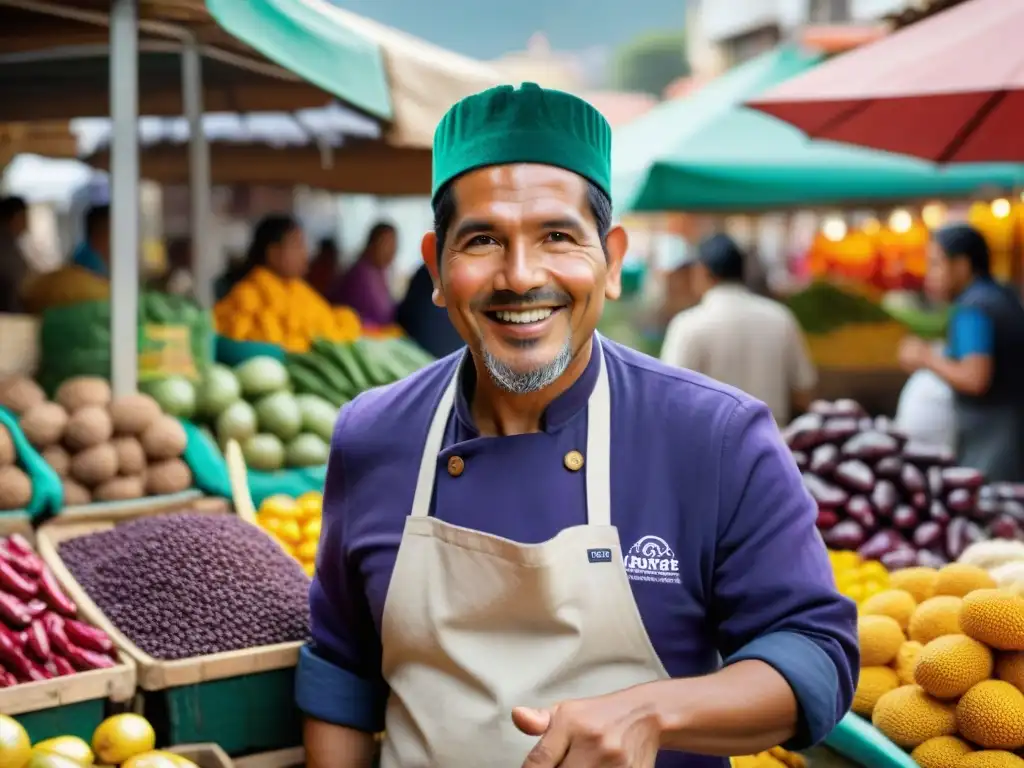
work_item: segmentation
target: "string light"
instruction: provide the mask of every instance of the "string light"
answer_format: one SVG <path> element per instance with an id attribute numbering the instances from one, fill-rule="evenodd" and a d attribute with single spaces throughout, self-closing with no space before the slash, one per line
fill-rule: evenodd
<path id="1" fill-rule="evenodd" d="M 946 217 L 946 210 L 940 203 L 931 203 L 926 205 L 922 209 L 922 220 L 929 229 L 936 229 L 942 226 Z"/>
<path id="2" fill-rule="evenodd" d="M 994 217 L 1000 219 L 1007 218 L 1011 212 L 1011 205 L 1010 200 L 1003 198 L 992 201 L 991 206 L 991 212 Z"/>
<path id="3" fill-rule="evenodd" d="M 842 219 L 834 218 L 825 221 L 822 227 L 822 233 L 825 238 L 832 242 L 840 242 L 846 237 L 848 229 L 846 224 Z"/>
<path id="4" fill-rule="evenodd" d="M 890 229 L 897 233 L 904 233 L 909 232 L 913 225 L 913 218 L 909 211 L 902 209 L 897 209 L 890 215 L 888 223 Z"/>

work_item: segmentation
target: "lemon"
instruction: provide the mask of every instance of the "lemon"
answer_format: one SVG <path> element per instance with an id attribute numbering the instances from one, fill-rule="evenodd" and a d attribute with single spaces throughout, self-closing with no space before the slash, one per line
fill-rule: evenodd
<path id="1" fill-rule="evenodd" d="M 155 732 L 150 723 L 140 715 L 129 713 L 108 717 L 97 728 L 93 735 L 92 742 L 93 751 L 103 764 L 118 765 L 136 755 L 153 750 L 155 745 Z"/>
<path id="2" fill-rule="evenodd" d="M 876 561 L 870 561 L 865 563 L 860 567 L 860 571 L 864 578 L 872 579 L 887 582 L 889 574 L 884 565 Z"/>
<path id="3" fill-rule="evenodd" d="M 279 529 L 276 533 L 278 538 L 290 545 L 298 544 L 302 539 L 302 533 L 300 528 L 298 522 L 292 519 L 285 519 L 282 523 Z"/>
<path id="4" fill-rule="evenodd" d="M 858 603 L 865 599 L 865 591 L 863 585 L 859 584 L 850 585 L 843 594 L 850 599 Z"/>
<path id="5" fill-rule="evenodd" d="M 321 519 L 318 517 L 307 522 L 302 528 L 302 535 L 304 539 L 309 540 L 318 541 L 320 537 L 322 526 Z"/>
<path id="6" fill-rule="evenodd" d="M 303 561 L 311 561 L 315 560 L 317 552 L 318 544 L 317 540 L 306 540 L 299 545 L 296 549 L 296 556 Z"/>
<path id="7" fill-rule="evenodd" d="M 837 551 L 833 553 L 832 561 L 835 565 L 837 569 L 852 569 L 858 566 L 861 561 L 859 556 L 854 551 Z"/>
<path id="8" fill-rule="evenodd" d="M 182 761 L 186 759 L 174 754 L 160 750 L 151 750 L 133 756 L 121 764 L 121 768 L 184 768 Z M 184 761 L 190 764 L 192 761 Z"/>
<path id="9" fill-rule="evenodd" d="M 259 514 L 274 517 L 289 518 L 298 516 L 301 511 L 295 500 L 282 494 L 277 494 L 266 498 L 260 507 Z"/>
<path id="10" fill-rule="evenodd" d="M 73 736 L 62 736 L 45 740 L 37 743 L 33 746 L 33 750 L 58 754 L 71 759 L 83 765 L 91 765 L 94 761 L 94 755 L 90 747 L 83 739 Z"/>
<path id="11" fill-rule="evenodd" d="M 31 747 L 28 735 L 23 726 L 11 717 L 4 715 L 0 715 L 0 768 L 24 768 L 31 756 Z"/>
<path id="12" fill-rule="evenodd" d="M 83 768 L 82 764 L 79 763 L 66 756 L 57 753 L 40 750 L 32 750 L 30 759 L 25 768 Z"/>

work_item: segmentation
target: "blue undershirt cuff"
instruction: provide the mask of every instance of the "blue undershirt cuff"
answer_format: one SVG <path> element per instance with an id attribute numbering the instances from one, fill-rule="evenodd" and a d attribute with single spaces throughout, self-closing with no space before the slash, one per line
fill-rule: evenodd
<path id="1" fill-rule="evenodd" d="M 798 717 L 796 735 L 782 747 L 795 751 L 808 748 L 824 740 L 836 725 L 838 688 L 839 684 L 835 664 L 825 651 L 804 635 L 795 632 L 781 631 L 756 638 L 726 660 L 727 665 L 748 660 L 759 660 L 773 667 L 790 684 L 798 704 Z"/>
<path id="2" fill-rule="evenodd" d="M 295 697 L 298 708 L 312 718 L 370 733 L 380 732 L 384 726 L 384 707 L 386 700 L 386 693 L 379 682 L 368 681 L 326 660 L 308 646 L 301 649 L 295 678 Z"/>

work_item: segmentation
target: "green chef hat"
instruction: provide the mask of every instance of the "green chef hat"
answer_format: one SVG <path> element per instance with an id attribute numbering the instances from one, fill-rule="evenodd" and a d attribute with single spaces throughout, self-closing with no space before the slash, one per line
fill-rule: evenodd
<path id="1" fill-rule="evenodd" d="M 447 183 L 468 171 L 489 166 L 516 163 L 538 163 L 566 169 L 588 179 L 610 196 L 611 156 L 611 128 L 601 113 L 586 101 L 564 92 L 542 88 L 534 83 L 523 83 L 520 89 L 510 85 L 499 86 L 468 97 L 455 104 L 442 119 L 434 133 L 432 197 Z"/>

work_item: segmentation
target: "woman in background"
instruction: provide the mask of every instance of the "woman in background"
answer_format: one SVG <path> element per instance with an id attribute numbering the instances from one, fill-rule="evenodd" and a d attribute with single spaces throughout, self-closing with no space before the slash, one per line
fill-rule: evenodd
<path id="1" fill-rule="evenodd" d="M 378 222 L 370 230 L 365 247 L 359 258 L 344 274 L 328 294 L 328 299 L 332 304 L 349 306 L 357 312 L 364 323 L 376 326 L 385 326 L 394 322 L 395 304 L 388 285 L 388 272 L 395 258 L 397 250 L 397 234 L 394 226 L 385 222 Z"/>
<path id="2" fill-rule="evenodd" d="M 227 295 L 236 284 L 242 280 L 254 269 L 260 267 L 267 269 L 285 279 L 302 278 L 307 274 L 309 258 L 305 237 L 299 224 L 293 217 L 283 214 L 272 214 L 261 219 L 255 228 L 249 248 L 244 259 L 234 266 L 218 279 L 215 291 L 218 300 Z"/>

